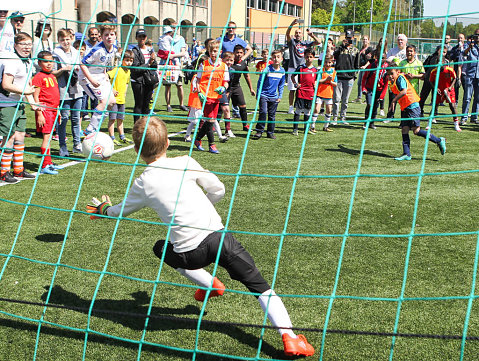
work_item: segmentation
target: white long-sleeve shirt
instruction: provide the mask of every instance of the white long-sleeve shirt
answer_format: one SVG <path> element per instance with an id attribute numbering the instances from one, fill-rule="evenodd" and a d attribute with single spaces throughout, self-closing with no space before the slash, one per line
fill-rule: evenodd
<path id="1" fill-rule="evenodd" d="M 155 210 L 163 223 L 169 224 L 175 216 L 173 223 L 178 225 L 171 226 L 170 240 L 176 253 L 181 253 L 195 249 L 209 234 L 224 227 L 220 217 L 213 204 L 219 201 L 225 194 L 224 186 L 217 176 L 202 168 L 200 164 L 192 158 L 187 156 L 171 158 L 162 158 L 150 164 L 139 177 L 135 179 L 126 199 L 123 211 L 124 217 L 145 207 Z M 114 217 L 120 215 L 122 203 L 108 208 L 107 214 Z"/>

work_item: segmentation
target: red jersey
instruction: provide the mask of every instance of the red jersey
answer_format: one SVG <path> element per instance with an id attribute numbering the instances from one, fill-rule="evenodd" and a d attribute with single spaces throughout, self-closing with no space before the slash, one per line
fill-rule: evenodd
<path id="1" fill-rule="evenodd" d="M 268 65 L 272 64 L 272 62 L 270 59 L 267 64 L 265 61 L 261 61 L 256 64 L 256 71 L 258 72 L 262 72 L 266 67 Z"/>
<path id="2" fill-rule="evenodd" d="M 451 87 L 452 83 L 456 78 L 456 74 L 453 68 L 449 66 L 444 66 L 441 70 L 439 75 L 438 88 L 439 90 L 443 90 L 447 88 Z M 430 77 L 429 79 L 433 87 L 435 85 L 437 70 L 437 68 L 434 68 L 431 72 Z"/>
<path id="3" fill-rule="evenodd" d="M 40 71 L 33 77 L 32 82 L 33 86 L 41 89 L 39 95 L 39 101 L 49 107 L 53 108 L 57 108 L 60 103 L 60 93 L 59 88 L 56 77 L 53 74 Z"/>
<path id="4" fill-rule="evenodd" d="M 309 68 L 305 65 L 302 65 L 296 68 L 295 72 L 300 74 L 294 74 L 298 79 L 297 83 L 301 85 L 297 92 L 297 98 L 312 100 L 314 97 L 314 92 L 317 73 L 317 68 L 313 67 Z"/>

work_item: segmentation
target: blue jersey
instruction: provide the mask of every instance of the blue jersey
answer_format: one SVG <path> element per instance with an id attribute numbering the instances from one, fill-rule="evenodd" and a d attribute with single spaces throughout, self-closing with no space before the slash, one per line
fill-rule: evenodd
<path id="1" fill-rule="evenodd" d="M 280 99 L 282 98 L 285 81 L 285 71 L 281 66 L 277 71 L 271 63 L 264 69 L 260 75 L 257 86 L 257 92 L 259 96 L 264 97 L 271 99 Z M 263 79 L 263 85 L 261 91 L 260 90 L 261 82 Z"/>
<path id="2" fill-rule="evenodd" d="M 88 70 L 93 77 L 97 78 L 100 76 L 104 76 L 106 72 L 108 67 L 112 67 L 115 56 L 118 48 L 114 44 L 109 52 L 102 41 L 93 47 L 82 59 L 81 63 L 88 66 Z M 82 78 L 84 74 L 80 73 L 78 77 Z"/>

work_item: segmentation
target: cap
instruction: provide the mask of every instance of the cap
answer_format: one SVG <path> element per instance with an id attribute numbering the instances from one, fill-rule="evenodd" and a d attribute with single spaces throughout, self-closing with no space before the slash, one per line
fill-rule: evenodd
<path id="1" fill-rule="evenodd" d="M 75 40 L 81 40 L 83 37 L 83 33 L 79 32 L 76 32 L 74 36 L 75 36 Z"/>
<path id="2" fill-rule="evenodd" d="M 345 35 L 346 38 L 350 38 L 354 37 L 354 34 L 352 30 L 351 29 L 347 29 L 349 30 L 346 30 Z"/>
<path id="3" fill-rule="evenodd" d="M 25 18 L 24 14 L 19 11 L 15 11 L 17 12 L 13 12 L 10 16 L 12 18 Z"/>
<path id="4" fill-rule="evenodd" d="M 163 34 L 169 33 L 170 32 L 174 32 L 174 30 L 169 26 L 167 25 L 163 27 Z"/>
<path id="5" fill-rule="evenodd" d="M 137 37 L 141 35 L 147 36 L 145 35 L 147 35 L 145 30 L 143 29 L 138 29 L 136 32 L 136 37 Z"/>
<path id="6" fill-rule="evenodd" d="M 47 19 L 41 18 L 43 19 L 39 19 L 36 25 L 41 24 L 51 25 L 50 21 Z"/>

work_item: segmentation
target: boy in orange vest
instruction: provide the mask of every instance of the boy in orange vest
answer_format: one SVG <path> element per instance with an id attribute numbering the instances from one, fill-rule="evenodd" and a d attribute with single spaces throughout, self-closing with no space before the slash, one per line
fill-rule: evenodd
<path id="1" fill-rule="evenodd" d="M 399 103 L 401 110 L 401 117 L 402 119 L 400 125 L 402 130 L 403 148 L 403 155 L 394 159 L 400 161 L 407 160 L 411 160 L 410 145 L 409 131 L 412 127 L 414 134 L 426 138 L 427 136 L 427 131 L 420 128 L 421 110 L 419 104 L 420 99 L 413 87 L 403 74 L 396 69 L 392 68 L 387 70 L 390 84 L 390 89 L 395 96 L 394 97 L 389 108 L 389 113 L 392 113 L 396 103 Z M 446 139 L 443 137 L 439 138 L 431 133 L 429 135 L 429 140 L 438 145 L 439 148 L 442 155 L 444 155 L 446 151 Z M 388 66 L 395 67 L 395 65 L 390 63 Z"/>
<path id="2" fill-rule="evenodd" d="M 227 65 L 218 58 L 220 41 L 215 40 L 208 43 L 209 58 L 207 59 L 199 66 L 196 80 L 198 96 L 200 100 L 204 105 L 203 115 L 206 119 L 202 126 L 199 130 L 194 144 L 199 151 L 204 151 L 201 140 L 206 134 L 209 144 L 209 152 L 215 154 L 219 153 L 215 144 L 213 127 L 218 113 L 219 101 L 222 94 L 227 90 L 229 79 L 229 74 Z"/>
<path id="3" fill-rule="evenodd" d="M 332 109 L 334 88 L 337 84 L 337 78 L 335 69 L 333 68 L 334 58 L 330 55 L 325 56 L 325 64 L 323 68 L 322 75 L 321 79 L 318 81 L 318 85 L 316 103 L 315 109 L 313 114 L 312 121 L 311 131 L 315 133 L 315 124 L 317 120 L 321 107 L 324 102 L 325 105 L 325 122 L 323 127 L 323 131 L 330 132 L 333 130 L 329 128 L 331 117 Z"/>

